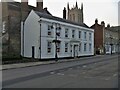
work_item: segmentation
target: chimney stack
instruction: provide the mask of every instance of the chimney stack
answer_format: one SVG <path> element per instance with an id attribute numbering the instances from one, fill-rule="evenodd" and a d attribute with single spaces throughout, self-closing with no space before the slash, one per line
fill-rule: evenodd
<path id="1" fill-rule="evenodd" d="M 64 6 L 63 14 L 63 18 L 66 19 L 66 8 Z"/>
<path id="2" fill-rule="evenodd" d="M 37 11 L 41 11 L 43 8 L 43 0 L 37 0 L 37 5 L 36 9 Z"/>
<path id="3" fill-rule="evenodd" d="M 108 23 L 107 28 L 110 28 L 110 24 L 109 25 Z"/>
<path id="4" fill-rule="evenodd" d="M 101 24 L 104 28 L 105 26 L 105 24 L 103 20 L 101 23 Z"/>
<path id="5" fill-rule="evenodd" d="M 28 0 L 21 0 L 21 20 L 24 21 L 28 15 L 29 8 L 28 5 Z"/>
<path id="6" fill-rule="evenodd" d="M 98 24 L 98 19 L 95 19 L 95 24 Z"/>

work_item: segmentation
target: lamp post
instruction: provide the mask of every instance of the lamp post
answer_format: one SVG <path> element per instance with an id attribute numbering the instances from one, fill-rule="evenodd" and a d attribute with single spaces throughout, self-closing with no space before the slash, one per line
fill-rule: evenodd
<path id="1" fill-rule="evenodd" d="M 55 23 L 55 39 L 53 41 L 55 44 L 55 61 L 58 61 L 57 48 L 58 43 L 62 42 L 61 41 L 57 39 L 57 35 L 58 37 L 60 33 L 59 34 L 58 30 L 61 30 L 60 24 L 59 23 Z"/>
<path id="2" fill-rule="evenodd" d="M 112 47 L 113 45 L 112 40 L 112 38 L 113 40 L 112 35 L 110 35 L 110 40 L 111 52 L 111 56 L 112 54 Z"/>
<path id="3" fill-rule="evenodd" d="M 40 25 L 40 44 L 39 48 L 40 52 L 40 60 L 41 58 L 41 24 L 42 20 L 41 19 L 38 21 Z"/>

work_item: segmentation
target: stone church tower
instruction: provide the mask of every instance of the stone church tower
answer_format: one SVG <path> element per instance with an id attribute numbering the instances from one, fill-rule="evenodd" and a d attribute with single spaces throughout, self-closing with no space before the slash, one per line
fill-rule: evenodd
<path id="1" fill-rule="evenodd" d="M 81 9 L 79 8 L 78 7 L 77 1 L 75 7 L 73 6 L 74 7 L 70 9 L 69 6 L 69 2 L 67 5 L 67 19 L 74 22 L 79 23 L 83 23 L 84 22 L 83 19 L 83 2 L 81 5 Z"/>

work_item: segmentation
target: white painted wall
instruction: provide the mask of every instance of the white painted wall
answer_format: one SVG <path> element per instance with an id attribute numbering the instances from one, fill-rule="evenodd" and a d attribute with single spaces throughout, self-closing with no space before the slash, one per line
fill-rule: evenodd
<path id="1" fill-rule="evenodd" d="M 41 30 L 40 27 L 40 23 L 37 22 L 40 20 L 40 17 L 33 11 L 32 10 L 25 22 L 24 38 L 25 40 L 24 46 L 25 48 L 24 53 L 24 57 L 32 57 L 32 46 L 35 46 L 35 58 L 40 58 L 40 48 L 39 50 L 40 44 L 40 29 L 41 31 L 41 58 L 54 58 L 55 56 L 55 45 L 56 44 L 52 43 L 52 49 L 51 53 L 48 53 L 47 50 L 47 42 L 50 41 L 52 42 L 55 38 L 55 23 L 59 23 L 61 26 L 61 36 L 57 38 L 60 40 L 61 40 L 60 52 L 58 53 L 58 57 L 70 57 L 74 54 L 72 52 L 71 54 L 71 49 L 70 45 L 79 45 L 80 41 L 81 42 L 82 48 L 81 46 L 81 50 L 82 51 L 78 52 L 78 56 L 81 56 L 94 55 L 94 31 L 93 29 L 85 28 L 80 26 L 74 25 L 67 23 L 57 21 L 44 18 L 41 18 Z M 83 51 L 84 46 L 83 48 L 84 43 L 87 43 L 87 48 L 90 42 L 93 45 L 92 46 L 92 50 L 93 51 L 89 52 L 88 48 L 86 52 Z M 48 25 L 52 25 L 52 23 L 54 28 L 52 30 L 52 36 L 48 36 L 47 34 L 48 30 Z M 65 28 L 68 28 L 69 30 L 69 37 L 67 38 L 65 38 Z M 68 52 L 65 52 L 65 42 L 68 42 Z M 90 31 L 92 34 L 92 39 L 93 40 L 89 41 L 88 35 Z M 79 29 L 82 33 L 82 37 L 81 35 L 82 38 L 80 40 L 78 37 L 79 34 L 78 33 Z M 88 32 L 87 33 L 87 40 L 84 40 L 84 31 Z M 75 30 L 75 37 L 73 40 L 72 37 L 72 30 Z M 77 43 L 75 42 L 72 43 L 70 42 L 71 40 L 78 41 Z M 72 50 L 73 52 L 73 48 L 72 46 Z M 22 34 L 22 29 L 21 32 Z"/>

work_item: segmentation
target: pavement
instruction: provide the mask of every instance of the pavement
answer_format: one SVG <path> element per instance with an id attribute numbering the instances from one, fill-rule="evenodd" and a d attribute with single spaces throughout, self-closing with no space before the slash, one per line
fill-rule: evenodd
<path id="1" fill-rule="evenodd" d="M 64 60 L 61 59 L 57 61 L 58 62 L 51 60 L 53 61 L 46 61 L 32 62 L 22 63 L 12 64 L 0 65 L 0 70 L 4 70 L 11 69 L 20 68 L 29 67 L 41 65 L 53 64 L 58 63 L 67 62 L 74 61 L 79 59 L 80 61 L 80 58 L 76 58 L 72 59 L 62 59 Z M 82 59 L 86 59 L 94 57 L 99 57 L 104 55 L 97 55 L 95 56 L 89 57 L 85 57 L 83 58 L 82 56 Z"/>

